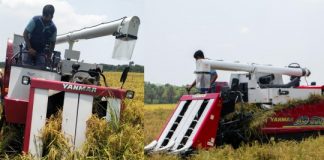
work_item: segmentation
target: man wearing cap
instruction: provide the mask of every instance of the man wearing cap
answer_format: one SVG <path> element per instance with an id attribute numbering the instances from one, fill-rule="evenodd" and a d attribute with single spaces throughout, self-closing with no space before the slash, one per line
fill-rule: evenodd
<path id="1" fill-rule="evenodd" d="M 56 40 L 57 30 L 55 25 L 52 20 L 55 11 L 54 6 L 49 4 L 44 6 L 42 16 L 37 16 L 33 17 L 31 21 L 30 21 L 25 29 L 23 34 L 25 42 L 25 52 L 23 55 L 23 64 L 26 65 L 31 65 L 44 68 L 45 66 L 46 68 L 46 62 L 49 57 L 54 49 Z"/>

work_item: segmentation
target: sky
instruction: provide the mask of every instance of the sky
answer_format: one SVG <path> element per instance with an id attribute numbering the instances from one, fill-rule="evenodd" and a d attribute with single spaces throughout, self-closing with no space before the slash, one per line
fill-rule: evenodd
<path id="1" fill-rule="evenodd" d="M 145 81 L 162 84 L 168 83 L 178 85 L 190 84 L 194 79 L 195 62 L 192 56 L 196 50 L 201 49 L 208 58 L 217 60 L 221 59 L 225 61 L 238 61 L 246 63 L 270 64 L 283 67 L 293 63 L 298 63 L 303 67 L 310 69 L 312 73 L 307 79 L 308 82 L 316 81 L 318 85 L 324 84 L 324 77 L 323 73 L 324 65 L 324 0 L 227 0 L 205 0 L 201 1 L 187 0 L 97 0 L 90 1 L 68 0 L 0 0 L 0 19 L 1 23 L 0 36 L 0 59 L 4 59 L 7 39 L 12 37 L 13 33 L 22 33 L 27 23 L 32 16 L 40 14 L 43 6 L 48 3 L 54 4 L 56 11 L 53 20 L 56 24 L 59 34 L 103 22 L 118 19 L 124 16 L 138 16 L 141 20 L 138 37 L 132 59 L 136 64 L 145 65 Z M 105 37 L 92 40 L 86 40 L 76 43 L 74 49 L 81 51 L 81 59 L 93 63 L 124 64 L 128 62 L 111 59 L 114 41 L 113 37 Z M 228 81 L 230 72 L 218 71 L 220 81 Z M 67 45 L 59 45 L 55 48 L 63 52 Z"/>

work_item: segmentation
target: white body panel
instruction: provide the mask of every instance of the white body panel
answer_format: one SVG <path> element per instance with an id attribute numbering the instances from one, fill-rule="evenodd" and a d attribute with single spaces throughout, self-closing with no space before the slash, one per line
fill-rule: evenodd
<path id="1" fill-rule="evenodd" d="M 40 89 L 35 89 L 34 101 L 32 117 L 31 122 L 31 126 L 29 144 L 29 153 L 37 157 L 41 157 L 42 155 L 42 141 L 40 136 L 42 128 L 45 126 L 47 110 L 48 96 L 48 90 Z"/>
<path id="2" fill-rule="evenodd" d="M 67 139 L 71 141 L 70 142 L 73 146 L 75 148 L 80 148 L 85 140 L 86 138 L 86 122 L 91 116 L 92 112 L 93 96 L 87 95 L 82 95 L 75 93 L 65 93 L 62 118 L 62 131 Z"/>
<path id="3" fill-rule="evenodd" d="M 31 78 L 41 78 L 49 80 L 59 80 L 62 78 L 61 77 L 58 73 L 41 70 L 28 68 L 21 67 L 15 66 L 11 66 L 10 78 L 9 83 L 8 98 L 13 99 L 17 99 L 21 100 L 28 101 L 29 97 L 29 95 L 30 85 L 23 85 L 22 82 L 22 78 L 23 76 L 27 76 Z"/>
<path id="4" fill-rule="evenodd" d="M 259 83 L 257 81 L 260 77 L 265 76 L 270 74 L 262 73 L 257 73 L 250 75 L 248 74 L 250 73 L 233 73 L 232 75 L 231 73 L 229 84 L 232 84 L 232 80 L 235 78 L 239 80 L 240 83 L 249 83 L 249 81 L 253 81 L 254 85 L 252 84 L 250 82 L 249 88 L 254 87 L 259 87 L 256 85 L 255 84 Z M 283 84 L 283 80 L 281 75 L 274 75 L 274 80 L 269 84 Z M 251 76 L 251 79 L 249 79 L 249 76 Z"/>
<path id="5" fill-rule="evenodd" d="M 297 100 L 302 100 L 306 99 L 312 94 L 320 95 L 322 94 L 322 90 L 320 89 L 307 89 L 289 88 L 272 88 L 270 89 L 269 90 L 269 97 L 273 98 L 272 99 L 272 103 L 274 104 L 285 103 L 289 101 L 290 100 L 296 99 Z M 281 92 L 288 92 L 288 94 L 286 95 L 282 95 L 278 94 Z"/>
<path id="6" fill-rule="evenodd" d="M 78 109 L 79 99 L 78 100 L 79 95 L 76 93 L 70 93 L 66 92 L 64 96 L 64 101 L 62 115 L 62 128 L 61 126 L 62 131 L 65 136 L 69 141 L 71 144 L 75 144 L 75 136 L 77 120 L 76 118 L 78 113 Z"/>
<path id="7" fill-rule="evenodd" d="M 79 97 L 79 102 L 77 116 L 77 123 L 75 127 L 75 142 L 74 144 L 75 148 L 81 148 L 86 139 L 86 134 L 87 120 L 91 117 L 92 113 L 93 100 L 93 96 L 88 95 L 84 95 L 80 94 Z M 68 106 L 64 107 L 67 108 L 68 108 Z"/>
<path id="8" fill-rule="evenodd" d="M 263 89 L 257 88 L 255 89 L 249 89 L 248 92 L 248 102 L 251 103 L 270 103 L 269 90 L 270 89 Z"/>
<path id="9" fill-rule="evenodd" d="M 306 99 L 312 94 L 321 95 L 323 90 L 319 89 L 309 89 L 289 88 L 267 88 L 263 89 L 258 88 L 253 90 L 249 89 L 248 95 L 249 99 L 249 103 L 269 103 L 275 105 L 275 104 L 284 103 L 288 102 L 289 100 L 298 99 L 302 99 L 300 100 Z M 285 92 L 288 94 L 283 94 L 283 92 Z"/>

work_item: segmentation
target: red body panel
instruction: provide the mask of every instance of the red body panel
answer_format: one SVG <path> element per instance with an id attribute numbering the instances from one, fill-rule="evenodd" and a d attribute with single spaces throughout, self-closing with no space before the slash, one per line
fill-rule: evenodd
<path id="1" fill-rule="evenodd" d="M 2 81 L 1 96 L 4 97 L 6 96 L 8 91 L 7 89 L 9 85 L 10 72 L 11 66 L 11 59 L 13 56 L 14 55 L 13 50 L 13 42 L 10 40 L 8 40 L 7 45 L 6 57 L 5 64 L 4 72 L 3 76 Z"/>
<path id="2" fill-rule="evenodd" d="M 312 131 L 324 130 L 324 100 L 319 103 L 296 106 L 292 108 L 285 109 L 278 112 L 273 116 L 269 118 L 267 122 L 263 128 L 261 129 L 263 133 L 268 134 L 281 134 Z"/>
<path id="3" fill-rule="evenodd" d="M 13 99 L 8 99 L 8 97 L 6 97 L 5 96 L 4 101 L 5 117 L 7 122 L 12 123 L 24 124 L 26 121 L 26 115 L 27 111 L 28 101 L 25 101 Z"/>
<path id="4" fill-rule="evenodd" d="M 218 127 L 219 123 L 222 105 L 221 106 L 222 103 L 219 97 L 220 94 L 210 94 L 215 100 L 212 105 L 206 116 L 202 118 L 204 118 L 202 123 L 193 139 L 193 143 L 192 147 L 196 148 L 200 147 L 204 148 L 211 147 L 215 145 L 216 141 L 215 137 L 216 137 Z"/>
<path id="5" fill-rule="evenodd" d="M 30 134 L 31 128 L 32 115 L 33 111 L 34 98 L 35 88 L 31 88 L 30 91 L 29 103 L 27 113 L 26 111 L 27 116 L 26 119 L 26 123 L 25 128 L 24 135 L 25 139 L 24 137 L 23 148 L 23 152 L 28 153 L 29 149 Z"/>
<path id="6" fill-rule="evenodd" d="M 324 86 L 300 86 L 298 87 L 295 88 L 302 89 L 324 89 Z"/>
<path id="7" fill-rule="evenodd" d="M 208 94 L 204 94 L 188 95 L 183 95 L 180 99 L 180 101 L 193 100 L 199 100 L 210 99 L 214 99 L 218 97 L 220 95 L 217 93 L 210 93 Z"/>
<path id="8" fill-rule="evenodd" d="M 57 81 L 51 80 L 47 80 L 35 78 L 32 78 L 31 83 L 31 88 L 38 88 L 54 90 L 61 91 L 67 91 L 67 92 L 83 94 L 90 95 L 104 96 L 120 98 L 120 99 L 124 99 L 126 95 L 126 91 L 121 89 L 117 89 L 108 87 L 96 86 L 92 85 L 80 84 L 68 82 Z M 78 90 L 79 87 L 85 87 L 89 88 L 88 91 L 84 90 Z M 71 85 L 72 86 L 69 86 L 67 85 Z M 63 87 L 67 86 L 69 87 Z"/>

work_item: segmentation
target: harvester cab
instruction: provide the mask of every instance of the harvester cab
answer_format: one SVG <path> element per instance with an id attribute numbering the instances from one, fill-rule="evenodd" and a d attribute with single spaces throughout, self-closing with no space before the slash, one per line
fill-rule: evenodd
<path id="1" fill-rule="evenodd" d="M 48 117 L 60 109 L 62 110 L 62 132 L 67 137 L 74 148 L 79 148 L 85 140 L 86 121 L 94 113 L 109 120 L 114 116 L 118 119 L 124 106 L 123 99 L 134 97 L 134 92 L 119 88 L 108 87 L 105 77 L 102 73 L 104 69 L 102 65 L 80 62 L 80 51 L 73 50 L 73 44 L 79 40 L 86 39 L 90 39 L 110 35 L 116 38 L 112 57 L 121 60 L 129 60 L 131 59 L 137 37 L 140 20 L 137 16 L 131 17 L 124 17 L 120 19 L 81 29 L 57 36 L 56 44 L 65 43 L 69 43 L 69 48 L 65 50 L 64 59 L 61 59 L 61 52 L 54 51 L 43 68 L 24 65 L 22 61 L 23 48 L 24 40 L 22 36 L 14 35 L 14 40 L 8 40 L 4 74 L 1 91 L 1 95 L 3 104 L 3 114 L 1 117 L 0 130 L 3 123 L 12 124 L 19 124 L 24 126 L 24 133 L 22 150 L 37 157 L 42 157 L 42 142 L 40 138 L 40 131 L 44 126 Z M 124 81 L 126 81 L 127 74 L 125 70 Z M 104 86 L 100 85 L 103 80 Z"/>
<path id="2" fill-rule="evenodd" d="M 247 133 L 245 129 L 257 114 L 254 112 L 243 112 L 245 105 L 253 105 L 259 109 L 265 111 L 273 109 L 274 113 L 267 117 L 257 130 L 262 136 L 258 138 L 270 137 L 287 138 L 291 139 L 304 137 L 319 132 L 324 131 L 324 99 L 320 97 L 323 96 L 324 86 L 306 85 L 300 85 L 300 78 L 310 76 L 310 71 L 306 68 L 302 68 L 296 63 L 292 64 L 287 67 L 278 67 L 266 65 L 246 64 L 205 59 L 196 61 L 196 84 L 198 88 L 202 88 L 210 87 L 210 70 L 239 71 L 230 75 L 229 86 L 222 83 L 216 82 L 216 87 L 218 87 L 218 93 L 214 93 L 187 95 L 182 96 L 173 113 L 158 138 L 145 147 L 145 153 L 163 152 L 175 154 L 186 154 L 198 148 L 207 148 L 227 144 L 232 144 L 235 148 L 242 142 L 247 142 L 250 140 L 251 132 Z M 281 107 L 286 103 L 293 100 L 298 101 L 303 103 L 294 103 L 293 106 Z M 290 76 L 290 82 L 284 84 L 283 75 Z M 315 97 L 307 103 L 307 99 L 311 97 Z"/>

